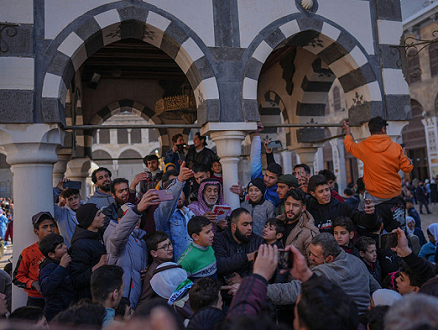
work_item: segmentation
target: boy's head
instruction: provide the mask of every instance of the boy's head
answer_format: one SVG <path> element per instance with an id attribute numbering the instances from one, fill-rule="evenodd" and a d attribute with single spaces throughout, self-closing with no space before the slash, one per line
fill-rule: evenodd
<path id="1" fill-rule="evenodd" d="M 415 272 L 411 270 L 411 269 L 405 261 L 400 262 L 400 270 L 399 275 L 396 279 L 398 291 L 401 295 L 412 293 L 417 293 L 420 289 L 420 288 L 427 280 L 424 279 Z"/>
<path id="2" fill-rule="evenodd" d="M 369 237 L 363 236 L 357 240 L 355 245 L 359 252 L 360 256 L 366 263 L 371 264 L 377 261 L 377 256 L 376 241 Z"/>
<path id="3" fill-rule="evenodd" d="M 146 166 L 149 170 L 151 172 L 153 172 L 157 170 L 159 165 L 159 159 L 157 155 L 153 154 L 151 155 L 149 155 L 144 158 L 144 162 Z"/>
<path id="4" fill-rule="evenodd" d="M 68 207 L 74 211 L 75 211 L 79 208 L 81 204 L 80 203 L 81 199 L 79 190 L 77 189 L 71 189 L 69 188 L 61 192 L 60 197 L 64 199 L 65 203 Z"/>
<path id="5" fill-rule="evenodd" d="M 46 258 L 50 258 L 56 260 L 60 260 L 67 252 L 67 247 L 64 243 L 64 239 L 61 235 L 54 233 L 50 233 L 52 234 L 47 235 L 40 240 L 39 244 L 39 248 L 41 252 Z"/>
<path id="6" fill-rule="evenodd" d="M 55 222 L 53 217 L 50 212 L 40 212 L 32 216 L 32 223 L 34 227 L 34 233 L 38 236 L 40 241 L 44 236 L 45 236 L 56 231 L 57 226 Z"/>
<path id="7" fill-rule="evenodd" d="M 221 174 L 222 172 L 222 166 L 219 160 L 217 160 L 212 163 L 211 171 L 216 174 Z"/>
<path id="8" fill-rule="evenodd" d="M 153 258 L 157 258 L 162 261 L 173 261 L 173 246 L 168 236 L 165 232 L 161 231 L 157 231 L 147 235 L 145 240 L 147 248 Z"/>
<path id="9" fill-rule="evenodd" d="M 189 296 L 190 306 L 194 314 L 195 313 L 202 308 L 211 306 L 222 310 L 222 298 L 220 293 L 220 289 L 221 285 L 219 281 L 212 278 L 207 277 L 200 279 L 194 283 L 189 292 Z"/>
<path id="10" fill-rule="evenodd" d="M 17 321 L 25 321 L 32 324 L 34 328 L 39 328 L 45 326 L 47 323 L 46 319 L 41 308 L 33 306 L 23 306 L 25 307 L 20 307 L 16 309 L 12 312 L 8 318 L 8 320 Z"/>
<path id="11" fill-rule="evenodd" d="M 308 185 L 308 189 L 311 195 L 317 200 L 319 204 L 324 205 L 330 203 L 331 197 L 331 190 L 326 178 L 322 175 L 313 175 L 309 180 Z"/>
<path id="12" fill-rule="evenodd" d="M 90 283 L 91 293 L 93 298 L 93 302 L 104 305 L 106 307 L 116 309 L 119 303 L 123 296 L 124 285 L 123 276 L 123 270 L 120 266 L 114 265 L 105 265 L 98 268 L 92 273 Z"/>
<path id="13" fill-rule="evenodd" d="M 212 228 L 212 224 L 210 220 L 202 216 L 194 216 L 188 223 L 187 228 L 189 236 L 193 239 L 193 242 L 199 245 L 204 247 L 211 246 L 213 242 L 214 234 Z"/>
<path id="14" fill-rule="evenodd" d="M 283 238 L 285 231 L 285 222 L 276 218 L 271 218 L 269 219 L 268 219 L 263 230 L 262 236 L 265 241 L 270 242 L 274 242 Z"/>
<path id="15" fill-rule="evenodd" d="M 319 171 L 318 175 L 323 175 L 326 179 L 331 189 L 334 189 L 335 185 L 336 178 L 335 174 L 331 171 L 327 169 L 326 169 Z"/>
<path id="16" fill-rule="evenodd" d="M 265 193 L 266 189 L 264 185 L 263 181 L 261 178 L 257 178 L 255 179 L 254 179 L 249 182 L 247 187 L 249 199 L 254 203 L 255 203 L 259 202 Z"/>
<path id="17" fill-rule="evenodd" d="M 340 216 L 333 221 L 334 236 L 336 240 L 340 246 L 348 246 L 350 242 L 350 240 L 352 240 L 354 236 L 354 227 L 353 223 L 350 218 L 346 217 Z"/>
<path id="18" fill-rule="evenodd" d="M 344 194 L 345 198 L 348 198 L 353 196 L 354 195 L 352 190 L 350 188 L 346 188 L 345 190 L 344 188 Z"/>
<path id="19" fill-rule="evenodd" d="M 406 198 L 405 201 L 406 205 L 406 209 L 410 209 L 414 207 L 414 205 L 412 199 L 408 198 Z"/>

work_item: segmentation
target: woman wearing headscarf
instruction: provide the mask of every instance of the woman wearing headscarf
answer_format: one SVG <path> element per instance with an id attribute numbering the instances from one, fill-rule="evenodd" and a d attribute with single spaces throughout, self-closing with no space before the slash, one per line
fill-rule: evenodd
<path id="1" fill-rule="evenodd" d="M 433 263 L 435 263 L 435 256 L 437 249 L 436 244 L 438 240 L 438 223 L 432 223 L 427 229 L 427 233 L 429 240 L 429 242 L 422 246 L 420 251 L 418 255 L 424 258 Z"/>

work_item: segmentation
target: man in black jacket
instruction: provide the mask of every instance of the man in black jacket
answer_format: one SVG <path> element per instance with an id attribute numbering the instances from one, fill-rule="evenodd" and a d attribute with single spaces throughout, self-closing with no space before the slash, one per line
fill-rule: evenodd
<path id="1" fill-rule="evenodd" d="M 308 203 L 307 209 L 312 215 L 316 225 L 321 232 L 329 232 L 333 234 L 332 222 L 337 218 L 341 216 L 349 217 L 355 225 L 363 227 L 370 232 L 372 232 L 379 228 L 380 224 L 374 212 L 374 205 L 371 200 L 366 200 L 365 207 L 365 211 L 360 211 L 354 208 L 349 203 L 341 202 L 331 197 L 331 190 L 325 177 L 321 175 L 315 175 L 310 178 L 308 185 L 308 190 L 313 198 L 310 203 Z"/>
<path id="2" fill-rule="evenodd" d="M 222 276 L 228 278 L 236 273 L 243 277 L 250 274 L 255 255 L 255 252 L 264 241 L 262 238 L 252 233 L 252 218 L 249 212 L 243 208 L 237 208 L 230 214 L 231 224 L 224 231 L 215 235 L 213 245 L 217 263 L 217 272 L 218 276 Z"/>
<path id="3" fill-rule="evenodd" d="M 189 151 L 186 158 L 186 162 L 187 166 L 191 169 L 198 165 L 203 165 L 210 169 L 214 161 L 219 160 L 219 158 L 215 152 L 208 148 L 206 148 L 207 143 L 206 142 L 206 136 L 201 136 L 199 132 L 197 132 L 194 137 L 193 141 L 194 143 L 193 147 L 190 147 Z"/>

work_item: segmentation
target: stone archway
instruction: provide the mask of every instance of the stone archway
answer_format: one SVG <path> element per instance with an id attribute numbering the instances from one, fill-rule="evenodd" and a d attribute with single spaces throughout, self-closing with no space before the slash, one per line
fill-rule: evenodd
<path id="1" fill-rule="evenodd" d="M 41 116 L 44 122 L 58 122 L 65 123 L 64 109 L 67 90 L 75 73 L 86 59 L 99 49 L 113 42 L 128 38 L 134 38 L 149 43 L 162 50 L 175 61 L 187 77 L 194 91 L 198 113 L 198 122 L 205 122 L 207 118 L 207 113 L 210 106 L 218 105 L 218 89 L 216 79 L 213 75 L 209 62 L 205 55 L 206 47 L 198 36 L 183 23 L 173 16 L 162 11 L 156 13 L 156 8 L 150 5 L 135 7 L 125 4 L 123 8 L 114 4 L 109 6 L 102 6 L 81 16 L 67 26 L 51 43 L 44 55 L 47 63 L 41 83 L 42 87 L 40 96 Z"/>

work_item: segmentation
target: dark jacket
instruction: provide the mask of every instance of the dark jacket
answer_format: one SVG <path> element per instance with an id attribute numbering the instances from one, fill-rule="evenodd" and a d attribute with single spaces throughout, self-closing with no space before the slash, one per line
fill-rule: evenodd
<path id="1" fill-rule="evenodd" d="M 403 259 L 409 267 L 413 273 L 415 273 L 418 277 L 421 282 L 422 283 L 424 283 L 428 280 L 436 275 L 433 270 L 433 268 L 432 264 L 425 259 L 418 256 L 414 253 L 412 251 L 412 253 L 405 257 L 403 257 Z"/>
<path id="2" fill-rule="evenodd" d="M 376 280 L 381 286 L 382 284 L 382 274 L 380 265 L 378 260 L 375 261 L 372 266 L 365 262 L 364 263 L 366 266 L 369 272 Z"/>
<path id="3" fill-rule="evenodd" d="M 238 244 L 232 236 L 230 225 L 224 231 L 215 235 L 213 245 L 214 250 L 217 263 L 217 272 L 218 276 L 226 276 L 236 272 L 242 277 L 250 274 L 251 270 L 251 262 L 248 261 L 247 254 L 256 251 L 264 241 L 262 238 L 252 233 L 249 243 L 244 243 Z"/>
<path id="4" fill-rule="evenodd" d="M 191 318 L 190 322 L 185 330 L 207 330 L 214 329 L 215 325 L 225 320 L 225 315 L 223 311 L 219 309 L 210 306 L 201 309 L 196 312 Z"/>
<path id="5" fill-rule="evenodd" d="M 196 166 L 199 165 L 203 165 L 210 169 L 214 161 L 219 160 L 219 158 L 215 152 L 208 148 L 204 147 L 203 150 L 198 153 L 195 147 L 191 147 L 189 150 L 185 160 L 188 167 L 192 169 Z"/>
<path id="6" fill-rule="evenodd" d="M 379 222 L 375 214 L 367 214 L 363 211 L 360 211 L 354 208 L 349 204 L 345 202 L 340 202 L 332 197 L 331 200 L 328 204 L 319 204 L 315 198 L 311 198 L 307 209 L 313 216 L 316 227 L 322 232 L 329 232 L 333 234 L 332 222 L 339 216 L 345 216 L 350 218 L 355 225 L 364 227 L 371 232 L 376 227 Z"/>
<path id="7" fill-rule="evenodd" d="M 426 194 L 426 189 L 422 186 L 418 185 L 418 187 L 416 189 L 416 198 L 419 203 L 427 203 Z"/>
<path id="8" fill-rule="evenodd" d="M 59 261 L 47 257 L 41 265 L 40 263 L 39 282 L 40 286 L 45 302 L 44 315 L 48 321 L 49 321 L 60 312 L 68 308 L 70 304 L 75 302 L 76 298 L 76 294 L 73 288 L 69 270 L 59 265 Z"/>
<path id="9" fill-rule="evenodd" d="M 73 287 L 76 291 L 78 295 L 78 301 L 83 298 L 91 298 L 90 281 L 93 267 L 99 262 L 102 255 L 107 253 L 101 237 L 99 233 L 90 231 L 77 226 L 71 240 L 72 244 L 69 253 L 71 257 L 70 270 Z"/>
<path id="10" fill-rule="evenodd" d="M 267 292 L 267 288 L 268 282 L 264 278 L 256 274 L 254 274 L 243 279 L 240 286 L 233 299 L 231 305 L 227 314 L 227 319 L 237 319 L 244 316 L 255 316 L 260 315 L 266 296 Z"/>

